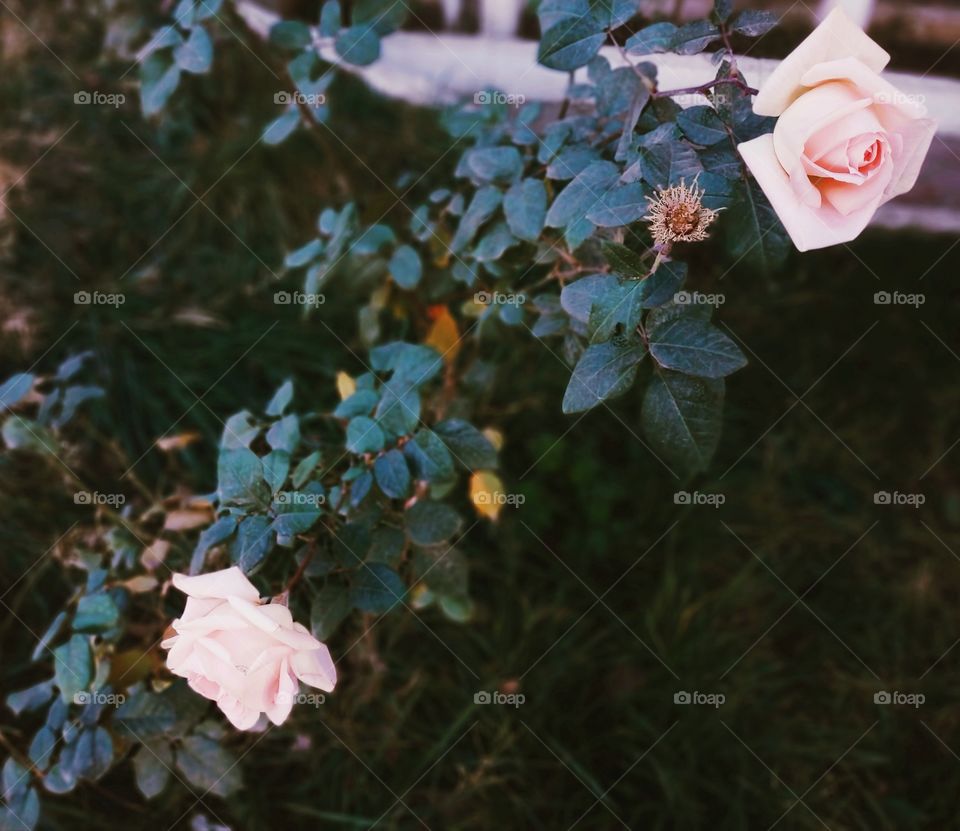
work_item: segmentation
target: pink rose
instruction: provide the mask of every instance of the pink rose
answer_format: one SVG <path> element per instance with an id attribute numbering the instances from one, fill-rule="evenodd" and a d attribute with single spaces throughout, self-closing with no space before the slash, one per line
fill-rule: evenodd
<path id="1" fill-rule="evenodd" d="M 261 604 L 257 590 L 237 567 L 197 576 L 174 574 L 173 585 L 188 596 L 183 614 L 170 625 L 177 634 L 162 641 L 162 647 L 169 650 L 167 664 L 171 672 L 186 679 L 195 691 L 214 701 L 236 728 L 246 730 L 253 727 L 263 711 L 274 724 L 281 724 L 289 714 L 299 690 L 298 680 L 328 692 L 333 690 L 336 682 L 336 671 L 327 647 L 311 635 L 305 627 L 293 621 L 289 608 L 280 604 Z"/>
<path id="2" fill-rule="evenodd" d="M 890 57 L 839 9 L 835 10 L 774 70 L 755 98 L 754 111 L 759 115 L 779 117 L 773 132 L 739 145 L 739 150 L 800 252 L 849 241 L 860 235 L 880 205 L 912 188 L 937 127 L 920 105 L 878 76 Z"/>

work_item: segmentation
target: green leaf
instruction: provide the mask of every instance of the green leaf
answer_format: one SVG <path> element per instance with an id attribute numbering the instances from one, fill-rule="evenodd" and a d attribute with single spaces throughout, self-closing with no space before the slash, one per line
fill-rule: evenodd
<path id="1" fill-rule="evenodd" d="M 392 278 L 401 288 L 409 290 L 415 288 L 421 280 L 422 274 L 422 263 L 419 255 L 415 249 L 408 245 L 402 245 L 395 250 L 389 262 L 389 270 Z"/>
<path id="2" fill-rule="evenodd" d="M 57 455 L 58 445 L 56 438 L 47 428 L 35 422 L 12 414 L 2 425 L 2 437 L 7 447 L 11 449 L 22 449 L 44 454 Z"/>
<path id="3" fill-rule="evenodd" d="M 678 29 L 673 38 L 672 50 L 681 55 L 690 55 L 700 53 L 708 46 L 722 37 L 718 28 L 706 20 L 701 20 L 685 24 Z"/>
<path id="4" fill-rule="evenodd" d="M 327 583 L 314 598 L 311 604 L 310 623 L 311 632 L 317 639 L 324 641 L 332 637 L 352 607 L 351 596 L 349 590 L 338 583 Z"/>
<path id="5" fill-rule="evenodd" d="M 442 543 L 448 540 L 458 532 L 462 524 L 461 518 L 454 509 L 444 503 L 428 500 L 423 500 L 415 503 L 405 514 L 407 533 L 412 541 L 418 545 L 434 545 Z"/>
<path id="6" fill-rule="evenodd" d="M 176 754 L 176 765 L 190 783 L 204 792 L 211 792 L 221 797 L 226 797 L 240 788 L 242 784 L 240 773 L 235 757 L 216 741 L 202 734 L 195 734 L 184 738 Z"/>
<path id="7" fill-rule="evenodd" d="M 100 592 L 92 595 L 86 595 L 80 598 L 74 618 L 73 625 L 74 630 L 81 632 L 96 632 L 108 629 L 116 625 L 119 618 L 119 610 L 110 595 L 104 592 Z"/>
<path id="8" fill-rule="evenodd" d="M 474 149 L 468 152 L 467 163 L 470 170 L 480 183 L 508 183 L 513 181 L 522 173 L 523 161 L 517 148 L 510 146 L 498 146 Z"/>
<path id="9" fill-rule="evenodd" d="M 174 762 L 173 754 L 167 742 L 150 742 L 143 745 L 133 757 L 133 762 L 136 784 L 143 795 L 148 799 L 155 797 L 163 791 L 169 780 Z"/>
<path id="10" fill-rule="evenodd" d="M 646 54 L 667 52 L 672 50 L 678 29 L 674 24 L 667 22 L 661 22 L 645 27 L 631 36 L 625 43 L 625 48 L 629 54 Z"/>
<path id="11" fill-rule="evenodd" d="M 294 471 L 291 480 L 293 487 L 299 489 L 309 478 L 321 460 L 322 456 L 320 451 L 314 451 L 299 462 Z"/>
<path id="12" fill-rule="evenodd" d="M 496 262 L 516 241 L 505 222 L 497 222 L 479 242 L 474 252 L 475 259 L 480 262 Z"/>
<path id="13" fill-rule="evenodd" d="M 480 227 L 491 217 L 500 205 L 502 198 L 501 190 L 492 185 L 488 185 L 478 189 L 471 200 L 450 243 L 450 248 L 453 253 L 459 253 L 473 240 Z"/>
<path id="14" fill-rule="evenodd" d="M 130 736 L 139 741 L 149 738 L 163 735 L 173 727 L 177 719 L 177 714 L 171 701 L 168 697 L 141 690 L 128 696 L 114 716 L 113 723 L 121 727 L 119 734 Z"/>
<path id="15" fill-rule="evenodd" d="M 413 440 L 406 443 L 403 450 L 408 459 L 412 461 L 416 477 L 423 480 L 434 482 L 441 482 L 452 478 L 454 473 L 453 460 L 450 453 L 442 439 L 433 431 L 426 429 L 421 429 L 414 436 Z"/>
<path id="16" fill-rule="evenodd" d="M 631 387 L 635 379 L 638 366 L 646 351 L 641 345 L 619 346 L 612 341 L 589 345 L 581 356 L 573 372 L 565 393 L 562 406 L 563 412 L 567 414 L 584 411 L 625 392 Z"/>
<path id="17" fill-rule="evenodd" d="M 354 606 L 362 611 L 378 614 L 386 613 L 404 601 L 406 588 L 400 576 L 392 569 L 381 563 L 367 563 L 359 570 L 356 580 L 351 590 L 351 599 Z"/>
<path id="18" fill-rule="evenodd" d="M 512 234 L 520 239 L 532 242 L 536 242 L 541 234 L 546 216 L 547 200 L 546 188 L 541 180 L 531 178 L 514 183 L 503 198 L 503 206 L 507 224 Z"/>
<path id="19" fill-rule="evenodd" d="M 277 390 L 266 407 L 265 415 L 273 417 L 282 415 L 292 400 L 294 388 L 292 380 L 287 379 Z"/>
<path id="20" fill-rule="evenodd" d="M 53 694 L 53 679 L 41 682 L 23 690 L 9 694 L 6 699 L 6 705 L 17 717 L 23 712 L 36 710 L 48 702 Z"/>
<path id="21" fill-rule="evenodd" d="M 220 451 L 218 462 L 218 496 L 222 505 L 248 506 L 269 500 L 268 488 L 263 478 L 263 467 L 259 457 L 246 447 Z"/>
<path id="22" fill-rule="evenodd" d="M 223 542 L 233 534 L 237 527 L 237 517 L 230 515 L 219 518 L 202 532 L 192 555 L 189 572 L 191 575 L 201 573 L 207 551 L 214 546 Z"/>
<path id="23" fill-rule="evenodd" d="M 586 218 L 595 225 L 602 227 L 619 227 L 631 224 L 644 217 L 650 208 L 642 185 L 636 181 L 623 185 L 616 186 L 606 191 L 587 213 Z"/>
<path id="24" fill-rule="evenodd" d="M 175 47 L 173 52 L 176 63 L 180 69 L 195 74 L 203 74 L 209 71 L 213 60 L 213 44 L 205 28 L 196 25 L 191 31 L 186 41 Z"/>
<path id="25" fill-rule="evenodd" d="M 384 447 L 385 438 L 382 430 L 378 424 L 370 418 L 365 416 L 357 416 L 348 423 L 346 439 L 346 449 L 352 453 L 360 455 L 365 453 L 378 452 Z"/>
<path id="26" fill-rule="evenodd" d="M 729 138 L 725 125 L 712 107 L 704 105 L 698 105 L 684 109 L 677 115 L 676 122 L 686 136 L 698 145 L 711 146 Z"/>
<path id="27" fill-rule="evenodd" d="M 766 33 L 776 26 L 778 22 L 778 18 L 776 14 L 770 11 L 745 9 L 737 13 L 729 23 L 734 32 L 749 37 L 757 37 Z"/>
<path id="28" fill-rule="evenodd" d="M 29 373 L 20 373 L 12 376 L 0 385 L 0 410 L 5 409 L 10 409 L 22 400 L 31 391 L 35 376 Z"/>
<path id="29" fill-rule="evenodd" d="M 332 414 L 339 418 L 349 419 L 361 415 L 368 415 L 378 403 L 380 397 L 373 390 L 365 389 L 360 389 L 339 403 Z"/>
<path id="30" fill-rule="evenodd" d="M 319 27 L 320 34 L 324 37 L 334 37 L 341 27 L 341 12 L 338 0 L 326 0 L 323 5 L 321 11 Z"/>
<path id="31" fill-rule="evenodd" d="M 649 270 L 644 264 L 642 258 L 628 247 L 624 245 L 610 241 L 604 241 L 602 245 L 602 254 L 614 273 L 626 279 L 637 280 L 646 276 Z"/>
<path id="32" fill-rule="evenodd" d="M 55 682 L 60 691 L 61 699 L 66 703 L 71 703 L 77 693 L 85 690 L 91 682 L 93 675 L 93 661 L 88 637 L 75 633 L 68 641 L 53 650 L 55 661 Z"/>
<path id="33" fill-rule="evenodd" d="M 272 145 L 279 145 L 289 137 L 295 130 L 299 126 L 301 117 L 299 110 L 295 108 L 292 108 L 287 110 L 281 115 L 269 124 L 264 130 L 261 139 L 265 144 Z"/>
<path id="34" fill-rule="evenodd" d="M 546 226 L 556 228 L 565 227 L 582 220 L 596 205 L 601 204 L 605 193 L 616 184 L 620 174 L 619 168 L 613 163 L 606 161 L 598 161 L 589 165 L 574 178 L 555 199 L 548 212 L 545 221 Z"/>
<path id="35" fill-rule="evenodd" d="M 497 467 L 497 451 L 487 437 L 473 425 L 461 419 L 449 419 L 434 425 L 434 432 L 442 439 L 456 459 L 469 470 L 489 469 Z"/>
<path id="36" fill-rule="evenodd" d="M 755 181 L 751 177 L 738 188 L 736 209 L 729 211 L 724 225 L 731 257 L 737 262 L 743 261 L 766 273 L 772 273 L 786 260 L 791 248 L 790 240 L 778 216 Z"/>
<path id="37" fill-rule="evenodd" d="M 309 485 L 307 490 L 302 492 L 289 491 L 278 494 L 271 507 L 272 512 L 275 517 L 272 528 L 281 536 L 291 537 L 308 531 L 322 515 L 322 506 L 325 502 L 325 495 L 319 483 L 314 482 Z"/>
<path id="38" fill-rule="evenodd" d="M 249 447 L 250 443 L 259 435 L 260 428 L 253 417 L 248 411 L 244 410 L 229 417 L 225 423 L 224 430 L 221 437 L 221 449 L 232 449 Z"/>
<path id="39" fill-rule="evenodd" d="M 272 26 L 269 33 L 269 39 L 272 44 L 282 49 L 297 50 L 302 49 L 311 44 L 312 39 L 309 27 L 302 22 L 291 20 L 280 20 Z"/>
<path id="40" fill-rule="evenodd" d="M 245 518 L 239 525 L 237 535 L 231 547 L 231 560 L 236 565 L 246 574 L 254 573 L 274 546 L 274 533 L 269 519 L 261 515 L 253 515 Z"/>
<path id="41" fill-rule="evenodd" d="M 538 51 L 538 61 L 545 66 L 562 71 L 572 71 L 586 64 L 598 52 L 606 37 L 603 26 L 592 16 L 566 19 L 555 24 L 542 35 Z"/>
<path id="42" fill-rule="evenodd" d="M 141 108 L 144 116 L 149 117 L 162 111 L 166 103 L 178 86 L 181 72 L 180 67 L 175 63 L 170 63 L 166 57 L 158 54 L 153 54 L 141 64 Z"/>
<path id="43" fill-rule="evenodd" d="M 286 480 L 290 466 L 290 454 L 284 450 L 273 450 L 261 459 L 265 479 L 271 492 L 275 493 L 280 490 Z"/>
<path id="44" fill-rule="evenodd" d="M 662 372 L 654 375 L 644 397 L 642 416 L 643 429 L 655 451 L 671 464 L 679 467 L 684 474 L 693 474 L 706 468 L 716 448 L 721 431 L 724 388 L 724 380 L 696 378 L 670 372 Z"/>
<path id="45" fill-rule="evenodd" d="M 363 25 L 357 25 L 341 30 L 336 36 L 334 46 L 338 55 L 349 63 L 358 66 L 366 66 L 376 61 L 380 56 L 380 38 L 376 31 L 371 26 Z"/>
<path id="46" fill-rule="evenodd" d="M 719 378 L 731 374 L 746 365 L 746 358 L 734 342 L 723 333 L 701 318 L 689 316 L 681 316 L 651 331 L 649 345 L 650 353 L 661 366 L 690 375 L 711 378 Z"/>
<path id="47" fill-rule="evenodd" d="M 405 498 L 409 493 L 411 479 L 408 464 L 402 452 L 396 449 L 392 449 L 375 459 L 374 472 L 377 483 L 386 496 L 397 499 Z"/>
<path id="48" fill-rule="evenodd" d="M 78 737 L 72 760 L 72 766 L 76 775 L 90 781 L 95 781 L 99 779 L 108 771 L 113 760 L 113 744 L 110 735 L 105 728 L 98 726 L 84 729 Z"/>
<path id="49" fill-rule="evenodd" d="M 273 449 L 293 453 L 296 449 L 300 440 L 300 428 L 298 415 L 290 414 L 271 425 L 266 435 L 267 444 Z"/>
<path id="50" fill-rule="evenodd" d="M 440 373 L 443 367 L 442 358 L 436 350 L 427 346 L 402 342 L 393 342 L 375 348 L 370 352 L 371 367 L 377 371 L 392 371 L 392 380 L 398 381 L 405 380 L 412 386 L 418 387 L 430 380 Z"/>
<path id="51" fill-rule="evenodd" d="M 373 532 L 371 548 L 367 558 L 368 562 L 381 562 L 394 568 L 398 566 L 405 550 L 406 544 L 406 536 L 402 531 L 391 526 L 381 526 Z"/>

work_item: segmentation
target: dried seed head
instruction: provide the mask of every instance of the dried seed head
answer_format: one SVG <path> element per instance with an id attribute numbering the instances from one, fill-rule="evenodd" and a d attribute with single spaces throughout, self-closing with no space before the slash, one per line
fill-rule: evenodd
<path id="1" fill-rule="evenodd" d="M 716 218 L 718 211 L 706 208 L 701 204 L 704 191 L 694 182 L 688 187 L 682 179 L 679 184 L 663 189 L 659 189 L 655 196 L 647 198 L 650 205 L 646 219 L 650 224 L 650 228 L 656 245 L 665 247 L 675 242 L 685 242 L 705 240 L 708 236 L 707 229 Z"/>

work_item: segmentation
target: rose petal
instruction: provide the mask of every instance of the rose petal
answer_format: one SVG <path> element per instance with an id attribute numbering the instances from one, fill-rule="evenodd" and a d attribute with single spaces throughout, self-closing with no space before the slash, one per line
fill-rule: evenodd
<path id="1" fill-rule="evenodd" d="M 255 602 L 259 600 L 259 592 L 237 566 L 226 569 L 209 573 L 191 576 L 175 573 L 172 579 L 174 586 L 182 592 L 193 597 L 227 599 L 231 597 L 236 597 Z"/>
<path id="2" fill-rule="evenodd" d="M 291 659 L 291 668 L 298 679 L 311 686 L 330 692 L 335 688 L 337 678 L 336 669 L 327 647 L 321 643 L 319 648 L 308 651 L 296 652 Z"/>
<path id="3" fill-rule="evenodd" d="M 804 86 L 813 87 L 833 80 L 846 80 L 856 87 L 861 93 L 870 95 L 875 103 L 892 106 L 898 109 L 908 118 L 923 118 L 926 114 L 926 108 L 913 97 L 903 93 L 876 72 L 880 70 L 873 70 L 855 57 L 847 56 L 824 62 L 811 67 L 802 75 L 801 82 Z"/>
<path id="4" fill-rule="evenodd" d="M 820 182 L 819 188 L 823 198 L 841 214 L 847 216 L 868 206 L 874 211 L 884 199 L 884 193 L 894 174 L 894 166 L 892 160 L 888 160 L 874 175 L 858 184 L 850 184 L 827 179 Z"/>
<path id="5" fill-rule="evenodd" d="M 758 115 L 779 116 L 805 90 L 802 78 L 812 67 L 822 63 L 850 57 L 858 58 L 868 69 L 878 72 L 889 62 L 890 55 L 863 32 L 841 9 L 837 8 L 789 55 L 776 68 L 762 85 L 754 101 L 754 110 Z"/>
<path id="6" fill-rule="evenodd" d="M 260 716 L 260 712 L 244 707 L 242 703 L 235 697 L 228 694 L 223 694 L 217 702 L 218 706 L 232 724 L 239 730 L 249 730 L 256 724 Z"/>
<path id="7" fill-rule="evenodd" d="M 843 216 L 831 206 L 825 204 L 819 209 L 810 208 L 798 197 L 778 159 L 772 135 L 766 134 L 748 142 L 738 145 L 738 150 L 779 217 L 798 250 L 805 251 L 850 241 L 856 237 L 868 223 L 873 214 L 874 210 L 864 210 Z"/>

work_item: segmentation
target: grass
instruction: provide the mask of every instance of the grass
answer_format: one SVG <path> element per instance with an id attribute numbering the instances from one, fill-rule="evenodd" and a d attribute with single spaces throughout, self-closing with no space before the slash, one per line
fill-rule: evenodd
<path id="1" fill-rule="evenodd" d="M 592 829 L 933 829 L 953 826 L 960 780 L 960 720 L 956 710 L 960 515 L 954 443 L 960 436 L 959 345 L 954 318 L 960 255 L 950 239 L 869 232 L 851 246 L 795 258 L 773 283 L 703 256 L 692 269 L 699 289 L 727 294 L 720 317 L 752 359 L 730 382 L 724 437 L 710 473 L 684 488 L 725 495 L 720 508 L 674 504 L 678 483 L 636 437 L 640 401 L 632 395 L 577 422 L 558 412 L 567 372 L 539 343 L 518 340 L 504 348 L 504 367 L 482 406 L 506 433 L 504 480 L 527 497 L 495 527 L 479 523 L 460 544 L 471 560 L 476 621 L 458 626 L 430 612 L 353 621 L 330 646 L 342 659 L 342 683 L 319 712 L 301 706 L 284 728 L 231 740 L 243 755 L 244 790 L 228 804 L 175 783 L 150 804 L 138 797 L 128 765 L 65 798 L 45 799 L 43 828 L 185 827 L 196 812 L 241 829 L 295 828 Z M 244 97 L 265 101 L 274 84 L 237 44 L 225 46 L 217 76 L 188 90 L 198 132 L 145 126 L 131 109 L 112 119 L 90 112 L 9 201 L 37 237 L 5 218 L 4 300 L 34 321 L 33 342 L 6 334 L 6 372 L 29 366 L 74 319 L 79 322 L 40 364 L 46 370 L 70 350 L 97 349 L 97 373 L 111 393 L 89 424 L 124 458 L 135 458 L 179 417 L 205 439 L 177 463 L 151 453 L 136 469 L 153 490 L 210 489 L 219 418 L 260 403 L 286 374 L 298 378 L 308 402 L 327 401 L 335 369 L 357 367 L 330 330 L 289 317 L 255 349 L 243 354 L 277 316 L 266 292 L 283 251 L 307 238 L 318 206 L 342 197 L 344 179 L 375 219 L 391 197 L 348 154 L 299 138 L 285 154 L 255 148 L 211 193 L 210 206 L 244 242 L 198 205 L 139 266 L 123 316 L 78 314 L 70 299 L 76 280 L 37 239 L 49 245 L 87 285 L 110 285 L 193 201 L 189 193 L 126 129 L 139 133 L 198 194 L 250 146 L 271 105 L 256 105 L 246 129 L 226 117 Z M 0 460 L 4 592 L 81 513 L 64 494 L 59 473 L 6 453 Z M 346 142 L 386 180 L 445 149 L 427 114 L 396 110 L 347 85 L 339 88 Z M 24 170 L 40 154 L 28 137 L 65 129 L 77 116 L 67 94 L 74 83 L 32 44 L 24 66 L 3 79 L 3 96 L 19 115 L 7 161 Z M 69 589 L 52 562 L 43 562 L 5 598 L 24 624 L 37 630 Z M 23 686 L 32 638 L 9 616 L 2 624 L 5 687 Z M 55 50 L 95 72 L 108 71 L 67 39 L 33 21 Z M 874 291 L 923 291 L 921 309 L 874 305 Z M 879 490 L 924 493 L 921 508 L 873 504 Z M 90 460 L 77 445 L 90 476 L 112 481 L 121 463 L 107 455 Z M 921 707 L 873 704 L 877 690 L 924 694 Z M 353 331 L 353 305 L 339 297 L 328 323 L 337 332 Z M 724 695 L 719 708 L 674 704 L 680 690 Z M 475 693 L 522 692 L 522 706 L 474 705 Z M 11 713 L 2 711 L 0 729 L 13 742 L 21 738 Z M 233 76 L 222 101 L 212 93 Z"/>

